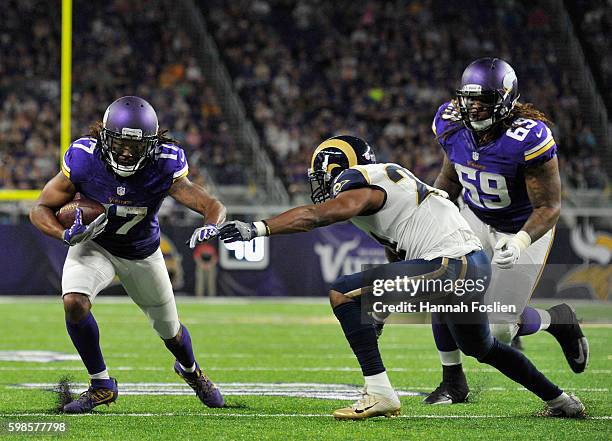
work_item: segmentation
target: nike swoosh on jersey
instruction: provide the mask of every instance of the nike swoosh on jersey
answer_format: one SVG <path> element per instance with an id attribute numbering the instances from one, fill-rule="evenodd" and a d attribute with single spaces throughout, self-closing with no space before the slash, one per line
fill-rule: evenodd
<path id="1" fill-rule="evenodd" d="M 542 128 L 537 134 L 536 132 L 536 136 L 539 138 L 541 138 L 542 133 L 544 129 Z"/>

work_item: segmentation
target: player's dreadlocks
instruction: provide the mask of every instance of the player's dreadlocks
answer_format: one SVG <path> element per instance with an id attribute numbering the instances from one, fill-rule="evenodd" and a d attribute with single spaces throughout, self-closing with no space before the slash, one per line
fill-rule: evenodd
<path id="1" fill-rule="evenodd" d="M 88 136 L 92 137 L 98 140 L 99 143 L 101 139 L 100 135 L 103 128 L 103 124 L 100 120 L 89 127 L 89 132 Z M 157 136 L 160 144 L 165 143 L 169 143 L 176 144 L 179 142 L 167 135 L 169 130 L 164 129 L 159 131 Z"/>
<path id="2" fill-rule="evenodd" d="M 541 121 L 549 126 L 554 124 L 547 116 L 546 114 L 538 109 L 531 103 L 525 103 L 517 102 L 508 116 L 501 121 L 501 124 L 497 125 L 494 131 L 496 137 L 499 132 L 504 131 L 512 127 L 516 127 L 515 122 L 517 118 L 523 118 Z M 459 112 L 454 123 L 449 125 L 447 129 L 436 137 L 436 141 L 440 139 L 445 140 L 464 126 L 461 123 Z M 456 99 L 452 99 L 451 103 L 454 108 L 458 110 L 458 103 Z"/>

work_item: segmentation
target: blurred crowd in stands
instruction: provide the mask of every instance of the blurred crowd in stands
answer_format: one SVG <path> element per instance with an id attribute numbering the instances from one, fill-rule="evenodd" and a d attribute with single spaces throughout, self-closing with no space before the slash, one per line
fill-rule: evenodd
<path id="1" fill-rule="evenodd" d="M 518 2 L 479 0 L 464 2 L 426 0 L 386 2 L 303 0 L 212 0 L 200 3 L 211 32 L 248 111 L 292 194 L 302 193 L 312 149 L 325 138 L 341 132 L 359 135 L 374 144 L 379 160 L 399 162 L 430 183 L 439 171 L 441 155 L 429 127 L 437 108 L 451 97 L 463 69 L 473 58 L 492 54 L 508 60 L 517 70 L 523 102 L 532 102 L 550 116 L 560 149 L 561 171 L 567 187 L 603 189 L 609 183 L 599 159 L 597 143 L 587 121 L 582 119 L 572 82 L 555 57 L 548 14 L 536 5 L 527 9 Z M 134 94 L 148 99 L 158 111 L 161 126 L 184 145 L 190 160 L 192 180 L 202 181 L 199 169 L 204 166 L 218 184 L 246 184 L 247 155 L 236 146 L 213 89 L 208 85 L 193 54 L 198 49 L 183 29 L 170 26 L 168 4 L 159 0 L 77 2 L 74 11 L 72 137 L 87 133 L 89 125 L 100 120 L 107 105 L 121 95 Z M 0 18 L 0 188 L 38 188 L 58 171 L 60 53 L 60 12 L 55 2 L 40 0 L 7 0 Z M 610 82 L 610 14 L 605 8 L 584 14 L 585 30 L 595 23 L 592 42 L 603 50 L 602 69 Z"/>
<path id="2" fill-rule="evenodd" d="M 566 3 L 570 14 L 574 22 L 575 28 L 583 45 L 594 74 L 598 82 L 609 112 L 612 114 L 612 0 L 576 0 Z"/>
<path id="3" fill-rule="evenodd" d="M 394 161 L 406 166 L 427 182 L 433 182 L 441 165 L 441 151 L 434 141 L 430 126 L 437 108 L 450 99 L 466 65 L 475 58 L 488 55 L 498 56 L 510 62 L 517 71 L 523 102 L 531 102 L 547 113 L 555 123 L 553 130 L 560 148 L 561 169 L 566 186 L 603 189 L 608 180 L 601 166 L 595 138 L 588 123 L 581 118 L 578 100 L 572 88 L 572 82 L 559 65 L 552 42 L 554 37 L 546 10 L 536 6 L 527 9 L 519 2 L 477 0 L 469 2 L 448 2 L 444 0 L 422 0 L 389 2 L 288 0 L 224 1 L 208 1 L 202 8 L 238 89 L 262 135 L 274 154 L 292 193 L 304 191 L 304 175 L 312 149 L 322 140 L 339 132 L 357 134 L 372 143 L 381 161 Z"/>
<path id="4" fill-rule="evenodd" d="M 184 31 L 168 27 L 168 12 L 160 1 L 79 2 L 75 4 L 73 25 L 72 116 L 72 138 L 88 133 L 90 125 L 102 119 L 106 107 L 114 100 L 124 95 L 138 95 L 148 99 L 157 110 L 161 128 L 170 129 L 170 135 L 183 144 L 189 156 L 191 180 L 202 181 L 199 169 L 204 165 L 216 182 L 244 184 L 242 155 L 223 120 L 216 96 L 204 80 L 200 67 L 193 56 L 192 43 Z M 58 172 L 60 120 L 60 13 L 56 3 L 43 0 L 9 0 L 0 18 L 0 188 L 41 188 L 47 180 Z"/>

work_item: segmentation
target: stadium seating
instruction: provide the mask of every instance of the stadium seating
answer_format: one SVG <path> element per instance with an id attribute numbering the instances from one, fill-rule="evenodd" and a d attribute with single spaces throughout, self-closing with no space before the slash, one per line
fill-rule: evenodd
<path id="1" fill-rule="evenodd" d="M 222 117 L 214 91 L 207 85 L 193 56 L 192 42 L 183 31 L 166 27 L 168 13 L 162 2 L 133 1 L 129 2 L 79 2 L 75 8 L 73 44 L 73 137 L 88 133 L 88 126 L 101 119 L 106 106 L 122 95 L 136 94 L 148 98 L 158 110 L 161 128 L 170 129 L 170 134 L 185 146 L 190 158 L 192 180 L 201 181 L 200 167 L 204 166 L 217 183 L 241 184 L 245 182 L 241 155 Z M 12 1 L 0 18 L 1 37 L 0 42 L 0 146 L 0 188 L 41 188 L 48 179 L 58 172 L 60 47 L 60 14 L 52 2 L 29 0 Z"/>
<path id="2" fill-rule="evenodd" d="M 312 147 L 322 139 L 340 131 L 361 135 L 375 144 L 380 160 L 400 162 L 428 182 L 435 180 L 441 156 L 428 128 L 436 108 L 450 97 L 463 67 L 477 55 L 497 54 L 513 63 L 518 71 L 523 100 L 533 102 L 551 116 L 560 149 L 561 167 L 566 188 L 601 189 L 609 185 L 597 153 L 597 143 L 587 121 L 582 120 L 571 82 L 554 55 L 547 12 L 536 6 L 528 10 L 513 2 L 486 9 L 484 0 L 460 6 L 439 0 L 387 3 L 325 2 L 315 8 L 307 1 L 226 2 L 215 0 L 202 3 L 209 26 L 239 92 L 292 195 L 303 195 L 306 191 L 304 175 Z M 147 96 L 159 111 L 162 126 L 187 147 L 194 181 L 202 181 L 199 170 L 203 166 L 218 184 L 246 184 L 244 153 L 235 142 L 220 109 L 214 89 L 207 84 L 193 55 L 193 41 L 184 31 L 170 26 L 165 2 L 79 2 L 75 10 L 73 56 L 73 136 L 86 133 L 112 100 L 127 93 Z M 0 188 L 39 188 L 57 171 L 59 134 L 60 13 L 51 3 L 38 0 L 11 1 L 1 17 L 0 68 Z M 598 10 L 584 14 L 585 24 L 598 19 L 605 28 L 607 15 Z"/>
<path id="3" fill-rule="evenodd" d="M 324 2 L 315 6 L 305 1 L 289 2 L 284 1 L 232 2 L 213 1 L 204 3 L 204 12 L 238 89 L 269 148 L 275 153 L 289 189 L 294 194 L 305 191 L 304 174 L 311 150 L 321 139 L 339 132 L 349 132 L 365 137 L 375 145 L 381 160 L 402 163 L 428 182 L 433 182 L 440 166 L 440 152 L 433 140 L 429 127 L 437 107 L 450 97 L 464 67 L 477 56 L 496 55 L 508 60 L 517 70 L 523 101 L 534 103 L 548 114 L 555 123 L 553 130 L 560 146 L 561 167 L 566 186 L 577 188 L 604 188 L 608 181 L 597 156 L 595 139 L 587 122 L 581 119 L 578 103 L 569 78 L 555 57 L 547 12 L 536 6 L 525 9 L 517 2 L 499 3 L 495 9 L 486 1 L 468 2 L 423 1 L 382 3 L 374 2 Z"/>
<path id="4" fill-rule="evenodd" d="M 612 43 L 609 36 L 612 31 L 612 5 L 605 0 L 580 0 L 566 3 L 573 20 L 575 28 L 586 52 L 589 61 L 609 111 L 612 110 Z"/>

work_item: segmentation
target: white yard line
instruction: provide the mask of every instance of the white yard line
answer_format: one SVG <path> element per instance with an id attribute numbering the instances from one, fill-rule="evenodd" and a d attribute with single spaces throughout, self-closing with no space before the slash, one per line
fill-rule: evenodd
<path id="1" fill-rule="evenodd" d="M 298 397 L 306 398 L 349 399 L 358 397 L 358 386 L 350 384 L 316 383 L 304 382 L 224 382 L 217 384 L 224 394 L 231 395 L 247 396 L 260 395 Z M 121 382 L 119 385 L 122 395 L 192 395 L 192 391 L 188 386 L 177 382 Z M 428 391 L 433 389 L 436 385 L 426 385 L 412 386 L 396 385 L 395 388 L 400 396 L 412 396 L 423 394 L 416 391 Z M 15 389 L 27 389 L 52 390 L 56 387 L 56 383 L 24 383 L 5 385 L 4 388 Z M 563 385 L 562 388 L 576 392 L 592 392 L 609 393 L 609 388 L 575 387 Z M 478 391 L 504 392 L 511 391 L 526 391 L 524 387 L 517 386 L 513 388 L 501 387 L 480 387 Z M 87 383 L 71 383 L 71 390 L 81 390 L 87 388 Z"/>
<path id="2" fill-rule="evenodd" d="M 233 371 L 256 372 L 346 372 L 361 372 L 360 368 L 343 366 L 337 367 L 322 366 L 316 367 L 276 367 L 242 366 L 227 367 L 221 366 L 203 366 L 206 371 Z M 84 367 L 80 366 L 32 366 L 31 364 L 23 367 L 13 366 L 0 366 L 0 371 L 56 371 L 60 373 L 63 371 L 84 371 Z M 172 369 L 167 367 L 155 366 L 109 366 L 109 371 L 168 371 Z M 399 368 L 388 368 L 387 371 L 392 372 L 439 372 L 440 368 Z M 499 372 L 492 368 L 466 368 L 464 372 L 473 373 L 478 373 Z M 612 370 L 608 369 L 590 369 L 586 372 L 590 374 L 603 375 L 608 375 L 612 374 Z M 567 369 L 542 369 L 541 373 L 567 373 Z"/>

